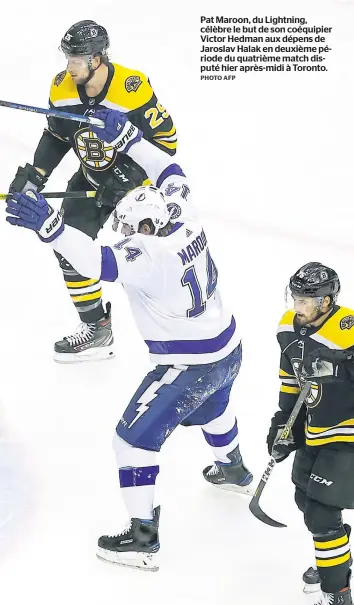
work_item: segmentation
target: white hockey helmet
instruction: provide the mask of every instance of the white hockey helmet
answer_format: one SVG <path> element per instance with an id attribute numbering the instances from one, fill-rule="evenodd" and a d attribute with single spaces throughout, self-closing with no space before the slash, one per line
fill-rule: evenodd
<path id="1" fill-rule="evenodd" d="M 170 214 L 163 194 L 161 190 L 153 186 L 140 186 L 127 193 L 117 205 L 114 214 L 113 230 L 117 231 L 119 222 L 130 226 L 131 234 L 138 232 L 140 223 L 146 219 L 151 219 L 155 229 L 154 235 L 170 221 Z"/>

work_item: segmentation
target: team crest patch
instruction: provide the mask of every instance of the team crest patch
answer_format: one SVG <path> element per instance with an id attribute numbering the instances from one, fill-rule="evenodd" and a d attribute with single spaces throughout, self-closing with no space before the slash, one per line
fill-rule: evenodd
<path id="1" fill-rule="evenodd" d="M 182 211 L 180 206 L 178 204 L 174 203 L 168 203 L 167 206 L 168 212 L 169 210 L 171 220 L 175 220 L 180 217 Z"/>
<path id="2" fill-rule="evenodd" d="M 170 183 L 165 189 L 165 192 L 164 192 L 166 196 L 170 196 L 179 191 L 180 189 L 180 187 L 179 186 L 175 186 L 174 183 Z"/>
<path id="3" fill-rule="evenodd" d="M 76 152 L 82 164 L 85 168 L 99 171 L 106 170 L 114 165 L 118 153 L 115 147 L 98 138 L 98 137 L 86 127 L 75 132 L 75 137 Z"/>
<path id="4" fill-rule="evenodd" d="M 354 316 L 352 315 L 348 315 L 341 319 L 340 324 L 341 331 L 346 329 L 349 330 L 353 327 L 354 323 Z"/>
<path id="5" fill-rule="evenodd" d="M 64 71 L 61 72 L 57 74 L 54 80 L 54 84 L 55 86 L 59 86 L 63 81 L 65 77 L 66 73 L 65 69 Z"/>
<path id="6" fill-rule="evenodd" d="M 136 92 L 141 84 L 142 84 L 142 79 L 138 76 L 129 76 L 125 81 L 125 87 L 128 93 L 131 92 Z"/>

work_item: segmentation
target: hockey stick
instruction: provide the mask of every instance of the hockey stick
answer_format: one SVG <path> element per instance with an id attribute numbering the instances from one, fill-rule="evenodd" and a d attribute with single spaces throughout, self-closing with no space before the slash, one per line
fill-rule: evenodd
<path id="1" fill-rule="evenodd" d="M 75 191 L 53 192 L 47 192 L 43 191 L 43 196 L 48 199 L 53 198 L 64 198 L 68 199 L 73 198 L 89 198 L 96 197 L 96 191 Z M 0 193 L 0 200 L 4 200 L 8 197 L 9 193 Z"/>
<path id="2" fill-rule="evenodd" d="M 104 127 L 105 125 L 103 121 L 97 118 L 70 113 L 48 108 L 48 109 L 6 101 L 0 99 L 0 106 L 16 109 L 32 112 L 69 120 L 76 121 L 84 123 L 92 124 L 99 127 Z"/>
<path id="3" fill-rule="evenodd" d="M 264 523 L 273 527 L 282 528 L 287 527 L 286 525 L 275 520 L 274 520 L 263 512 L 260 506 L 259 501 L 263 491 L 272 472 L 276 463 L 275 459 L 272 455 L 253 496 L 249 505 L 249 508 L 252 514 L 258 519 Z M 311 386 L 311 382 L 305 382 L 300 394 L 289 418 L 280 436 L 278 443 L 287 439 L 294 423 L 310 390 Z"/>

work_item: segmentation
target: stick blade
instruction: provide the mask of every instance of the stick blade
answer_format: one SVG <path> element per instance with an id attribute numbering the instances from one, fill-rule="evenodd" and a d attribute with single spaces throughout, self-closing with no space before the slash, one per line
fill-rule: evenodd
<path id="1" fill-rule="evenodd" d="M 254 516 L 259 520 L 264 523 L 273 527 L 280 528 L 288 527 L 285 524 L 278 522 L 270 517 L 264 513 L 260 507 L 258 499 L 256 495 L 251 499 L 251 502 L 249 504 L 249 509 Z"/>

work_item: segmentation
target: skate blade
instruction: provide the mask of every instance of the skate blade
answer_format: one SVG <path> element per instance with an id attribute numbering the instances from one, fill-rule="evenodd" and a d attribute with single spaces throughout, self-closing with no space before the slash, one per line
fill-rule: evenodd
<path id="1" fill-rule="evenodd" d="M 133 552 L 119 552 L 107 550 L 99 547 L 96 553 L 97 558 L 110 563 L 118 565 L 118 566 L 127 567 L 148 571 L 155 572 L 159 570 L 156 558 L 156 554 Z"/>
<path id="2" fill-rule="evenodd" d="M 53 357 L 55 362 L 63 364 L 70 364 L 83 362 L 98 361 L 113 359 L 115 356 L 114 348 L 108 347 L 97 348 L 96 352 L 94 349 L 74 354 L 75 353 L 59 353 L 55 352 Z"/>
<path id="3" fill-rule="evenodd" d="M 253 496 L 255 492 L 253 488 L 249 486 L 241 486 L 234 484 L 230 484 L 222 483 L 220 484 L 211 484 L 214 486 L 218 488 L 223 490 L 241 494 L 251 497 L 253 497 Z"/>
<path id="4" fill-rule="evenodd" d="M 308 584 L 305 583 L 303 589 L 303 593 L 307 594 L 311 594 L 322 591 L 321 590 L 321 586 L 320 583 Z"/>

